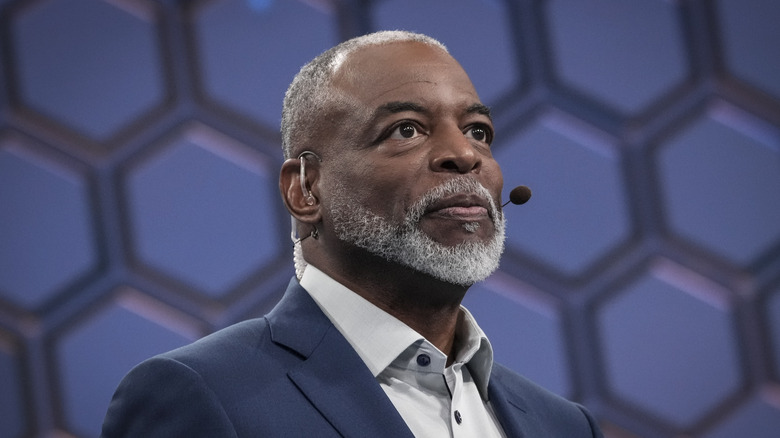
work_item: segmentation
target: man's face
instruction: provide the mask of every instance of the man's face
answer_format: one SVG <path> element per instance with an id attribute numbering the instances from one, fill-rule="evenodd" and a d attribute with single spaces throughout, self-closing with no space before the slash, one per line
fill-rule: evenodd
<path id="1" fill-rule="evenodd" d="M 503 216 L 500 211 L 501 172 L 490 151 L 493 129 L 487 110 L 481 103 L 468 77 L 456 61 L 440 50 L 420 43 L 403 42 L 364 48 L 350 55 L 337 71 L 333 85 L 350 101 L 350 110 L 342 117 L 329 121 L 327 156 L 320 173 L 325 226 L 332 227 L 341 240 L 365 248 L 373 253 L 449 282 L 468 285 L 489 275 L 497 266 L 503 247 Z"/>

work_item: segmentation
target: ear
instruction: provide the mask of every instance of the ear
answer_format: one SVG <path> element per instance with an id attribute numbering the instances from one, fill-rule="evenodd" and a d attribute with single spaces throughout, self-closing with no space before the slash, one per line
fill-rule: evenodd
<path id="1" fill-rule="evenodd" d="M 307 189 L 307 194 L 302 191 L 299 159 L 292 158 L 285 161 L 282 165 L 280 173 L 279 186 L 281 195 L 284 203 L 290 214 L 300 222 L 304 223 L 315 224 L 321 221 L 320 200 L 319 202 L 317 182 L 319 177 L 319 167 L 315 160 L 310 160 L 306 163 L 306 167 L 304 187 Z"/>

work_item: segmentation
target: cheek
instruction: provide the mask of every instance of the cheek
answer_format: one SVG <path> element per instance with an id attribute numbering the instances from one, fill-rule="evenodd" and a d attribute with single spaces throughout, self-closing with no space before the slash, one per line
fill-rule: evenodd
<path id="1" fill-rule="evenodd" d="M 416 200 L 421 193 L 417 193 L 417 188 L 422 187 L 419 172 L 400 172 L 401 166 L 391 170 L 386 168 L 378 167 L 367 177 L 354 182 L 359 195 L 369 209 L 377 214 L 394 223 L 403 221 L 408 209 Z"/>
<path id="2" fill-rule="evenodd" d="M 482 182 L 489 191 L 493 194 L 497 202 L 503 187 L 503 175 L 500 167 L 494 159 L 489 159 L 483 166 L 483 175 Z"/>
<path id="3" fill-rule="evenodd" d="M 325 191 L 339 191 L 339 198 L 366 207 L 371 211 L 381 216 L 389 218 L 395 216 L 396 209 L 402 210 L 401 193 L 406 192 L 398 176 L 393 172 L 389 172 L 381 167 L 360 166 L 360 168 L 343 168 L 333 174 L 323 178 L 322 186 Z"/>
<path id="4" fill-rule="evenodd" d="M 388 175 L 380 175 L 374 174 L 371 179 L 363 182 L 364 188 L 367 192 L 367 204 L 373 211 L 391 220 L 398 220 L 403 218 L 411 202 L 410 185 L 407 179 L 398 174 Z"/>

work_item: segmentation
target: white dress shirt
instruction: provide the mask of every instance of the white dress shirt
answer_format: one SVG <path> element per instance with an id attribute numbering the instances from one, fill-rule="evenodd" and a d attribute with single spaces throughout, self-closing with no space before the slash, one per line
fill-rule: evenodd
<path id="1" fill-rule="evenodd" d="M 365 363 L 415 436 L 428 438 L 443 437 L 506 437 L 489 403 L 487 390 L 493 359 L 492 348 L 487 338 L 466 309 L 462 306 L 457 324 L 453 363 L 447 368 L 447 356 L 411 328 L 331 278 L 310 264 L 305 270 L 300 282 L 335 326 L 347 340 Z"/>

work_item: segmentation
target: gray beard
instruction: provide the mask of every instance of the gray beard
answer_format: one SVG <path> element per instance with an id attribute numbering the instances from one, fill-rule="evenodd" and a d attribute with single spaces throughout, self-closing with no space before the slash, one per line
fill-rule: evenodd
<path id="1" fill-rule="evenodd" d="M 336 234 L 342 240 L 364 249 L 380 257 L 409 267 L 443 281 L 463 286 L 469 286 L 488 277 L 498 268 L 501 254 L 503 253 L 505 236 L 505 220 L 489 193 L 479 182 L 469 177 L 458 177 L 430 190 L 409 208 L 402 223 L 395 224 L 369 210 L 352 196 L 349 188 L 339 185 L 334 187 L 331 213 Z M 427 207 L 443 197 L 461 193 L 476 194 L 488 200 L 495 233 L 488 242 L 466 242 L 451 246 L 438 243 L 420 230 L 419 223 Z M 478 222 L 463 224 L 467 232 L 474 232 L 480 227 Z"/>

